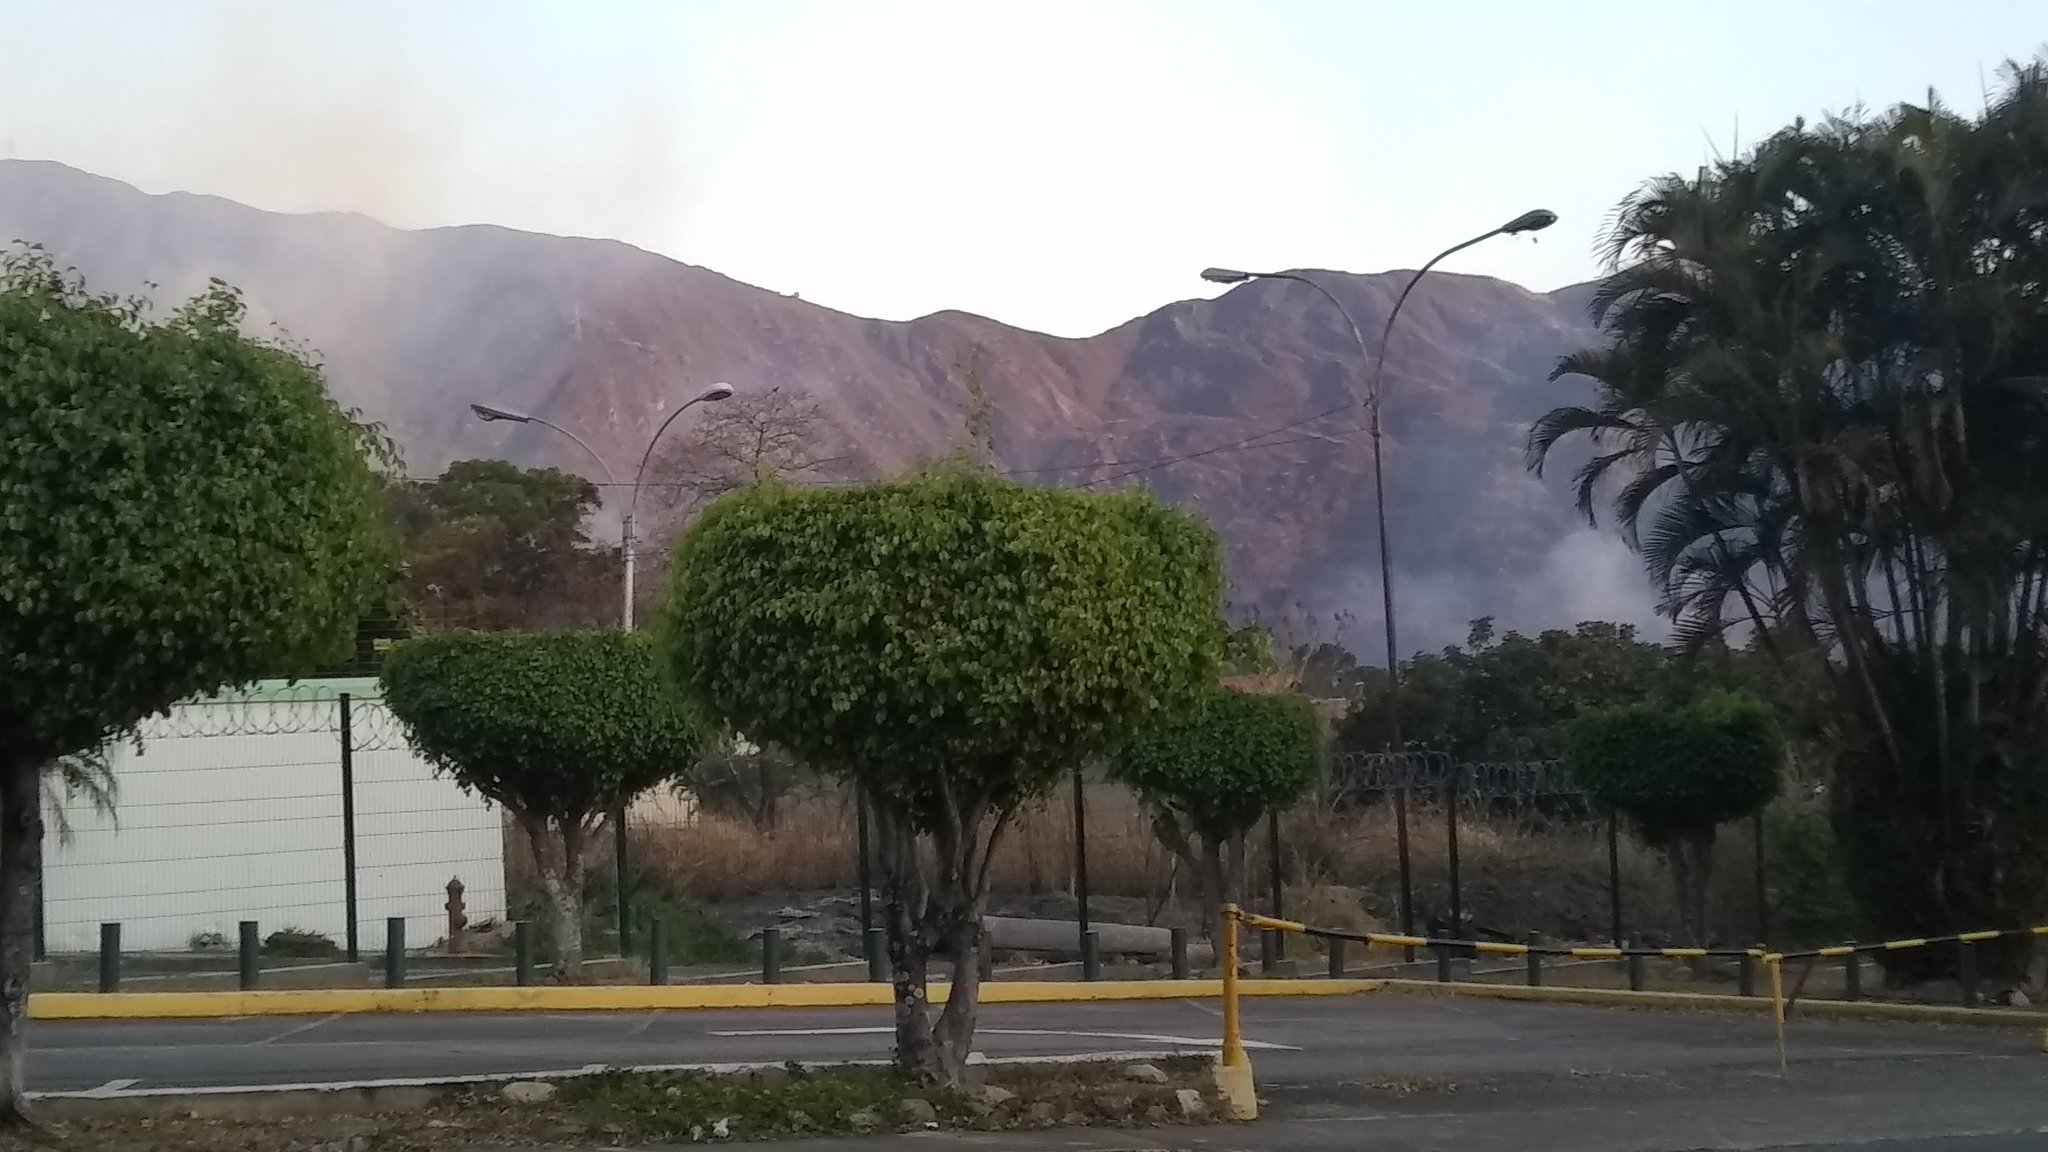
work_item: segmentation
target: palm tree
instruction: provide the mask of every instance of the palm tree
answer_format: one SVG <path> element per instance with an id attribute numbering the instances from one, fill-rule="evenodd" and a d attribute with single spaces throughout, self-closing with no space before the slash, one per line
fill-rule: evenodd
<path id="1" fill-rule="evenodd" d="M 1974 121 L 1929 104 L 1794 126 L 1692 178 L 1659 178 L 1622 204 L 1608 243 L 1612 271 L 1594 298 L 1611 342 L 1564 357 L 1554 374 L 1590 377 L 1596 402 L 1552 411 L 1531 429 L 1530 462 L 1538 471 L 1564 441 L 1584 438 L 1595 451 L 1575 476 L 1580 509 L 1591 517 L 1606 494 L 1626 539 L 1640 552 L 1681 638 L 1693 642 L 1745 627 L 1780 661 L 1821 654 L 1836 822 L 1862 914 L 1888 935 L 2031 922 L 2048 909 L 2048 655 L 2048 391 L 2048 76 L 2041 61 L 2009 69 L 2005 89 Z"/>

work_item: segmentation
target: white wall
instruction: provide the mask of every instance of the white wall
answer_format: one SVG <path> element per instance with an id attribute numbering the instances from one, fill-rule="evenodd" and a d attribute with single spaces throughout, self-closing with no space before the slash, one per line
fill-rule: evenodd
<path id="1" fill-rule="evenodd" d="M 502 819 L 495 806 L 464 794 L 413 753 L 370 679 L 264 683 L 224 697 L 188 702 L 142 726 L 142 752 L 123 744 L 112 756 L 118 795 L 112 820 L 81 799 L 57 798 L 72 831 L 65 843 L 53 826 L 44 840 L 44 918 L 46 949 L 52 953 L 96 950 L 100 922 L 121 922 L 123 951 L 184 951 L 196 933 L 218 932 L 232 945 L 241 919 L 258 920 L 264 934 L 286 926 L 322 933 L 343 945 L 346 934 L 340 695 L 349 693 L 355 796 L 360 941 L 365 953 L 383 950 L 386 916 L 407 917 L 407 945 L 418 948 L 446 935 L 446 883 L 459 875 L 470 922 L 505 916 Z"/>

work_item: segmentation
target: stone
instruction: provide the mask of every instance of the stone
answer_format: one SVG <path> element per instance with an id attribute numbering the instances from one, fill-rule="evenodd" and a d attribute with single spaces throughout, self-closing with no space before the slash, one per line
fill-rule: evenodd
<path id="1" fill-rule="evenodd" d="M 1089 1119 L 1084 1113 L 1073 1111 L 1062 1117 L 1060 1122 L 1061 1126 L 1078 1128 L 1087 1126 Z"/>
<path id="2" fill-rule="evenodd" d="M 1054 1120 L 1055 1114 L 1053 1106 L 1048 1102 L 1040 1101 L 1030 1105 L 1026 1112 L 1026 1117 L 1034 1123 L 1050 1125 Z"/>
<path id="3" fill-rule="evenodd" d="M 1172 1114 L 1162 1105 L 1155 1104 L 1146 1109 L 1145 1120 L 1149 1123 L 1158 1125 L 1169 1124 L 1172 1120 Z"/>
<path id="4" fill-rule="evenodd" d="M 702 1141 L 704 1133 L 701 1126 L 693 1125 L 689 1131 L 689 1138 L 693 1143 Z"/>
<path id="5" fill-rule="evenodd" d="M 1124 1095 L 1106 1094 L 1097 1097 L 1095 1102 L 1098 1110 L 1106 1117 L 1117 1120 L 1126 1120 L 1133 1114 L 1134 1102 L 1132 1098 Z"/>
<path id="6" fill-rule="evenodd" d="M 449 1121 L 437 1119 L 427 1121 L 425 1128 L 436 1130 L 448 1128 L 452 1126 Z"/>
<path id="7" fill-rule="evenodd" d="M 1209 1109 L 1199 1090 L 1183 1088 L 1175 1092 L 1175 1099 L 1183 1118 L 1193 1120 L 1207 1118 Z"/>
<path id="8" fill-rule="evenodd" d="M 2010 990 L 2005 1001 L 2010 1006 L 2023 1008 L 2031 1005 L 2032 1001 L 2025 991 L 2017 987 Z"/>
<path id="9" fill-rule="evenodd" d="M 862 1109 L 849 1114 L 847 1123 L 855 1131 L 861 1133 L 869 1133 L 880 1127 L 882 1122 L 879 1116 L 871 1110 Z"/>
<path id="10" fill-rule="evenodd" d="M 1016 1101 L 1016 1093 L 998 1085 L 984 1084 L 974 1092 L 974 1098 L 979 1102 L 993 1108 L 999 1108 Z"/>
<path id="11" fill-rule="evenodd" d="M 907 1122 L 921 1125 L 936 1124 L 938 1117 L 936 1110 L 929 1101 L 918 1097 L 908 1097 L 899 1102 L 899 1110 Z"/>
<path id="12" fill-rule="evenodd" d="M 792 1110 L 787 1115 L 787 1124 L 794 1131 L 806 1131 L 816 1126 L 812 1117 L 807 1113 L 801 1110 Z"/>
<path id="13" fill-rule="evenodd" d="M 553 1098 L 557 1090 L 552 1083 L 540 1081 L 520 1081 L 507 1084 L 501 1091 L 502 1098 L 509 1102 L 517 1104 L 536 1104 L 545 1102 Z"/>
<path id="14" fill-rule="evenodd" d="M 809 919 L 818 915 L 818 911 L 790 906 L 778 910 L 773 914 L 780 919 L 787 920 L 796 920 Z"/>
<path id="15" fill-rule="evenodd" d="M 728 1139 L 731 1135 L 730 1118 L 720 1118 L 714 1122 L 710 1131 L 711 1136 L 716 1139 Z"/>
<path id="16" fill-rule="evenodd" d="M 1134 1082 L 1156 1085 L 1165 1085 L 1169 1079 L 1164 1072 L 1155 1065 L 1147 1063 L 1134 1063 L 1123 1068 L 1122 1073 L 1125 1078 Z"/>

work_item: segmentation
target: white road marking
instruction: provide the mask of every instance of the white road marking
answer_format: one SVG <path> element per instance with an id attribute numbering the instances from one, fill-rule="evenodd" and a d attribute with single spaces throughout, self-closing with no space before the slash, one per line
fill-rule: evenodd
<path id="1" fill-rule="evenodd" d="M 630 1035 L 643 1035 L 652 1025 L 662 1014 L 659 1010 L 649 1013 L 629 1030 Z"/>
<path id="2" fill-rule="evenodd" d="M 140 1081 L 133 1078 L 111 1080 L 82 1094 L 88 1097 L 110 1097 L 122 1091 L 131 1087 Z"/>
<path id="3" fill-rule="evenodd" d="M 290 1028 L 282 1032 L 259 1041 L 252 1042 L 249 1046 L 266 1046 L 308 1032 L 339 1019 L 341 1014 L 335 1014 Z"/>
<path id="4" fill-rule="evenodd" d="M 1058 1037 L 1122 1040 L 1200 1048 L 1217 1048 L 1222 1044 L 1219 1038 L 1208 1037 L 1200 1038 L 1152 1034 L 1069 1030 L 976 1028 L 976 1036 Z M 844 1027 L 840 1028 L 741 1030 L 719 1030 L 707 1033 L 721 1038 L 883 1035 L 894 1035 L 892 1027 Z M 1290 1051 L 1303 1050 L 1297 1046 L 1246 1039 L 1243 1045 L 1248 1049 Z"/>

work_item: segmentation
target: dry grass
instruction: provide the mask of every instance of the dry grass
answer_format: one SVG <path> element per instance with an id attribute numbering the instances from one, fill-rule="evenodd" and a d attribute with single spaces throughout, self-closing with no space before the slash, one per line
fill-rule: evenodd
<path id="1" fill-rule="evenodd" d="M 690 823 L 634 829 L 635 867 L 679 894 L 709 901 L 737 900 L 766 893 L 844 889 L 856 884 L 856 838 L 852 804 L 842 795 L 826 791 L 793 799 L 775 829 L 763 831 L 744 821 L 706 813 Z M 1462 905 L 1480 927 L 1519 937 L 1533 931 L 1558 939 L 1603 940 L 1609 933 L 1608 864 L 1604 828 L 1595 824 L 1503 818 L 1467 812 L 1459 822 Z M 1283 868 L 1296 895 L 1288 911 L 1336 916 L 1347 898 L 1365 921 L 1397 925 L 1400 887 L 1395 817 L 1390 804 L 1338 813 L 1305 806 L 1282 817 Z M 1142 898 L 1151 910 L 1189 893 L 1176 891 L 1174 861 L 1156 840 L 1138 801 L 1119 785 L 1093 785 L 1086 798 L 1090 889 L 1099 896 Z M 997 854 L 991 881 L 998 897 L 1027 897 L 1072 891 L 1074 848 L 1071 789 L 1062 789 L 1020 817 Z M 1676 938 L 1670 882 L 1661 858 L 1623 836 L 1620 855 L 1624 929 L 1656 943 Z M 1712 919 L 1718 941 L 1749 943 L 1756 934 L 1749 836 L 1735 829 L 1724 837 L 1717 863 Z M 1449 910 L 1449 855 L 1443 810 L 1420 806 L 1410 812 L 1410 852 L 1418 925 Z M 1253 851 L 1253 891 L 1266 892 L 1264 829 Z"/>

